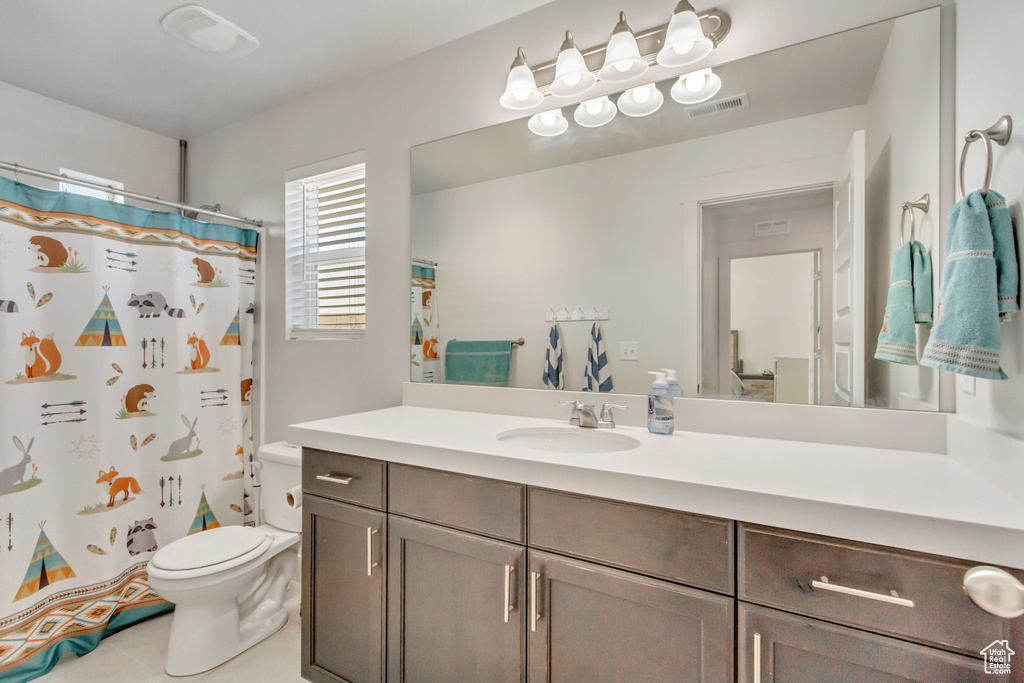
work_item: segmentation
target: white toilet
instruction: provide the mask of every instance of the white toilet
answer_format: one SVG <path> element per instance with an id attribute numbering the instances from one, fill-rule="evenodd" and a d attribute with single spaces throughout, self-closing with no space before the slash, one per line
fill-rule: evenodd
<path id="1" fill-rule="evenodd" d="M 149 582 L 154 591 L 176 606 L 171 628 L 165 670 L 170 676 L 183 676 L 201 673 L 220 665 L 279 630 L 288 621 L 284 601 L 289 582 L 295 573 L 302 521 L 301 510 L 301 449 L 279 442 L 260 447 L 262 524 L 254 528 L 241 526 L 219 527 L 178 539 L 157 551 L 148 565 Z"/>

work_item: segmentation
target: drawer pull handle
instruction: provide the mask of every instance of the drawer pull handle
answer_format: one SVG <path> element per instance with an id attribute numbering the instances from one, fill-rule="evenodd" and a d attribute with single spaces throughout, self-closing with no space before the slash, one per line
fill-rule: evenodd
<path id="1" fill-rule="evenodd" d="M 379 566 L 380 563 L 372 562 L 372 536 L 379 531 L 371 527 L 367 527 L 367 576 L 372 576 L 372 568 Z"/>
<path id="2" fill-rule="evenodd" d="M 755 632 L 753 638 L 753 683 L 760 683 L 761 679 L 761 634 Z"/>
<path id="3" fill-rule="evenodd" d="M 895 590 L 891 590 L 889 594 L 876 593 L 829 583 L 828 576 L 821 576 L 820 580 L 813 580 L 811 583 L 812 588 L 859 597 L 911 608 L 914 607 L 914 601 L 905 598 L 901 598 Z"/>
<path id="4" fill-rule="evenodd" d="M 536 632 L 537 628 L 537 624 L 539 616 L 537 606 L 537 599 L 538 585 L 541 575 L 536 572 L 531 572 L 530 608 L 531 612 L 531 632 Z"/>
<path id="5" fill-rule="evenodd" d="M 324 481 L 346 485 L 349 485 L 353 480 L 353 476 L 347 476 L 331 473 L 333 474 L 326 474 L 316 475 L 316 480 Z"/>
<path id="6" fill-rule="evenodd" d="M 964 576 L 963 585 L 966 594 L 978 607 L 991 614 L 1004 618 L 1015 618 L 1024 615 L 1024 584 L 1014 576 L 1003 570 L 988 566 L 978 566 L 967 571 Z"/>
<path id="7" fill-rule="evenodd" d="M 515 568 L 513 565 L 505 565 L 504 580 L 504 623 L 509 623 L 509 613 L 515 608 L 511 600 L 511 575 Z"/>

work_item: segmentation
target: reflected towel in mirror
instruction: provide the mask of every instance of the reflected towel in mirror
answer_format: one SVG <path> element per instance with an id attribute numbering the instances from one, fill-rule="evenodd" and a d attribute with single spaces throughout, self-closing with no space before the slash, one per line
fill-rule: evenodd
<path id="1" fill-rule="evenodd" d="M 445 383 L 507 387 L 509 382 L 512 342 L 509 340 L 487 341 L 467 341 L 451 340 L 445 345 Z"/>

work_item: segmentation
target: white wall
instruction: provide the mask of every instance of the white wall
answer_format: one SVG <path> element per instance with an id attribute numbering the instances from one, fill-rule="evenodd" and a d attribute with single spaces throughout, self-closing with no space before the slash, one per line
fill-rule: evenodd
<path id="1" fill-rule="evenodd" d="M 876 399 L 891 407 L 938 410 L 938 370 L 918 365 L 912 366 L 889 363 L 874 359 L 878 333 L 884 316 L 889 286 L 889 267 L 891 254 L 900 244 L 900 205 L 906 201 L 916 201 L 926 192 L 934 199 L 940 197 L 940 119 L 933 102 L 939 101 L 940 83 L 938 70 L 940 10 L 936 9 L 896 20 L 867 104 L 866 153 L 867 191 L 867 263 L 875 264 L 872 277 L 867 278 L 866 358 L 868 399 Z M 915 239 L 923 244 L 933 260 L 933 291 L 937 296 L 942 257 L 941 228 L 944 218 L 939 201 L 934 201 L 928 215 L 915 210 L 917 222 Z M 929 326 L 918 324 L 920 354 L 927 339 Z M 906 239 L 910 239 L 908 217 Z"/>
<path id="2" fill-rule="evenodd" d="M 267 440 L 283 438 L 285 424 L 400 403 L 400 382 L 408 378 L 409 222 L 409 148 L 413 145 L 518 117 L 496 104 L 517 45 L 536 63 L 555 58 L 564 28 L 571 26 L 578 45 L 587 46 L 605 42 L 622 3 L 607 0 L 559 0 L 367 77 L 316 92 L 271 111 L 190 141 L 190 196 L 195 203 L 221 202 L 227 211 L 263 218 L 269 228 L 263 252 L 266 266 L 257 352 L 265 358 L 266 377 L 257 377 L 258 388 L 266 398 L 264 434 Z M 283 328 L 283 179 L 285 170 L 358 149 L 367 150 L 369 182 L 368 331 L 364 342 L 285 342 Z M 819 0 L 731 0 L 726 7 L 733 19 L 732 33 L 712 58 L 715 64 L 935 5 L 934 0 L 900 0 L 882 3 L 830 3 L 826 11 Z M 636 0 L 629 5 L 629 22 L 636 29 L 665 23 L 672 7 L 663 0 Z M 659 67 L 651 70 L 651 81 L 670 74 Z"/>
<path id="3" fill-rule="evenodd" d="M 1002 115 L 1010 115 L 1016 124 L 1024 123 L 1024 90 L 1019 85 L 1019 76 L 1024 70 L 1024 56 L 1017 47 L 1020 42 L 1020 30 L 1024 23 L 1024 4 L 1016 0 L 960 0 L 957 4 L 957 37 L 956 70 L 957 89 L 956 122 L 957 160 L 964 135 L 968 130 L 988 128 Z M 957 381 L 957 414 L 970 422 L 1024 439 L 1024 315 L 1015 314 L 1011 321 L 1001 326 L 1001 365 L 1011 379 L 1005 381 L 977 380 L 974 395 L 963 390 L 974 381 Z M 1006 196 L 1015 227 L 1018 265 L 1024 262 L 1024 135 L 1017 129 L 1006 147 L 995 146 L 992 188 Z M 966 188 L 968 192 L 979 187 L 984 175 L 984 153 L 973 145 L 968 163 Z"/>
<path id="4" fill-rule="evenodd" d="M 157 195 L 174 201 L 178 200 L 179 170 L 179 144 L 177 140 L 151 132 L 0 82 L 0 156 L 0 160 L 55 173 L 60 167 L 123 182 L 125 190 L 148 195 Z M 23 175 L 21 179 L 26 183 L 51 189 L 57 188 L 55 182 Z"/>

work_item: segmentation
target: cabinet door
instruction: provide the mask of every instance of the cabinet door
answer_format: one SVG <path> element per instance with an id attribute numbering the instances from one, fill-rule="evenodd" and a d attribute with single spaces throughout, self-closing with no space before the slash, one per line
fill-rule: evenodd
<path id="1" fill-rule="evenodd" d="M 733 681 L 734 599 L 580 561 L 531 550 L 529 557 L 528 598 L 527 611 L 529 682 L 632 683 L 724 683 Z"/>
<path id="2" fill-rule="evenodd" d="M 307 495 L 303 502 L 304 517 L 302 547 L 302 676 L 313 681 L 344 681 L 348 683 L 378 683 L 384 680 L 385 634 L 385 560 L 387 521 L 384 513 Z"/>
<path id="3" fill-rule="evenodd" d="M 389 519 L 388 682 L 442 683 L 485 681 L 491 683 L 524 681 L 525 642 L 524 619 L 520 596 L 524 595 L 525 548 L 391 515 Z"/>
<path id="4" fill-rule="evenodd" d="M 982 661 L 903 641 L 765 608 L 739 603 L 739 683 L 821 683 L 826 680 L 846 683 L 992 683 L 1009 680 L 1008 676 L 986 675 Z"/>

